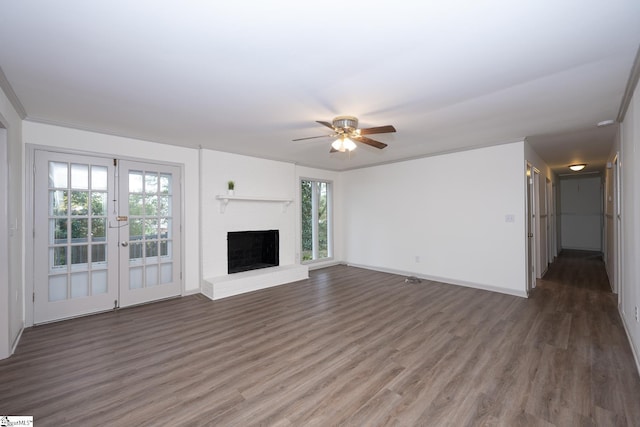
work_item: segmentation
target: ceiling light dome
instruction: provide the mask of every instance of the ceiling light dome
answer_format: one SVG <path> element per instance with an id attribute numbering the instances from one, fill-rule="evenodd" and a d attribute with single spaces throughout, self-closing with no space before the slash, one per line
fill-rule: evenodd
<path id="1" fill-rule="evenodd" d="M 343 136 L 335 140 L 332 144 L 332 148 L 340 152 L 351 151 L 352 151 L 357 147 L 355 143 L 350 139 L 346 137 Z"/>
<path id="2" fill-rule="evenodd" d="M 569 166 L 569 168 L 573 171 L 578 172 L 576 171 L 580 171 L 583 169 L 588 165 L 584 164 L 574 164 Z"/>

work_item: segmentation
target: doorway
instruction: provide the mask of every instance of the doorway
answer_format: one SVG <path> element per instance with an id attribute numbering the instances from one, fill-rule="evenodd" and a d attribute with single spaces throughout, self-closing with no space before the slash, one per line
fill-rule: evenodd
<path id="1" fill-rule="evenodd" d="M 34 324 L 59 320 L 181 295 L 181 266 L 180 169 L 174 166 L 82 155 L 36 150 L 34 156 L 34 276 L 33 316 Z"/>

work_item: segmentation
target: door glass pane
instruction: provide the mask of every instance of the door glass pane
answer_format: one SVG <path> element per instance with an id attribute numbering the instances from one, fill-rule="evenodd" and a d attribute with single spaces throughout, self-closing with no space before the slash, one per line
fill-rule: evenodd
<path id="1" fill-rule="evenodd" d="M 146 215 L 157 215 L 158 207 L 158 197 L 155 195 L 147 195 L 145 198 L 145 204 L 144 211 Z"/>
<path id="2" fill-rule="evenodd" d="M 54 216 L 66 216 L 68 211 L 68 191 L 64 190 L 50 190 L 49 193 L 49 215 Z"/>
<path id="3" fill-rule="evenodd" d="M 91 240 L 94 242 L 102 242 L 106 241 L 106 218 L 101 218 L 95 219 L 91 219 Z"/>
<path id="4" fill-rule="evenodd" d="M 71 266 L 73 270 L 86 270 L 88 266 L 87 267 L 88 261 L 88 245 L 82 245 L 78 246 L 71 246 L 71 262 L 72 266 Z"/>
<path id="5" fill-rule="evenodd" d="M 49 188 L 68 188 L 68 163 L 49 162 Z"/>
<path id="6" fill-rule="evenodd" d="M 98 264 L 102 264 L 106 262 L 106 245 L 99 245 L 93 244 L 95 245 L 91 245 L 91 255 L 92 267 L 96 267 Z"/>
<path id="7" fill-rule="evenodd" d="M 139 264 L 142 262 L 143 256 L 143 243 L 137 243 L 131 244 L 130 242 L 129 247 L 129 258 L 130 264 Z"/>
<path id="8" fill-rule="evenodd" d="M 81 219 L 71 219 L 71 233 L 72 243 L 80 243 L 87 242 L 89 233 L 88 226 L 88 218 L 83 218 Z"/>
<path id="9" fill-rule="evenodd" d="M 157 257 L 158 253 L 158 245 L 156 241 L 148 241 L 147 243 L 146 241 L 146 246 L 145 257 L 148 258 L 153 257 Z"/>
<path id="10" fill-rule="evenodd" d="M 67 246 L 57 247 L 50 248 L 50 270 L 60 272 L 58 271 L 62 269 L 66 270 L 67 260 Z"/>
<path id="11" fill-rule="evenodd" d="M 157 193 L 158 191 L 158 175 L 155 173 L 146 173 L 145 176 L 145 186 L 144 190 L 146 194 L 153 193 Z"/>
<path id="12" fill-rule="evenodd" d="M 51 219 L 49 227 L 50 233 L 51 238 L 49 244 L 63 244 L 67 243 L 67 234 L 68 236 L 67 227 L 67 221 L 66 217 L 61 219 Z"/>
<path id="13" fill-rule="evenodd" d="M 161 234 L 159 234 L 161 238 L 171 238 L 172 234 L 171 219 L 167 218 L 160 218 L 159 233 Z"/>
<path id="14" fill-rule="evenodd" d="M 150 265 L 146 267 L 146 285 L 147 287 L 154 286 L 158 284 L 158 265 Z"/>
<path id="15" fill-rule="evenodd" d="M 158 199 L 158 214 L 161 216 L 170 216 L 171 214 L 171 196 L 160 196 Z"/>
<path id="16" fill-rule="evenodd" d="M 107 213 L 107 192 L 91 192 L 91 215 L 96 216 L 105 216 Z"/>
<path id="17" fill-rule="evenodd" d="M 85 272 L 81 273 L 75 273 L 71 275 L 71 298 L 85 297 L 89 295 L 88 291 L 89 287 L 88 280 L 88 273 Z"/>
<path id="18" fill-rule="evenodd" d="M 172 276 L 173 272 L 173 267 L 172 263 L 165 263 L 161 264 L 161 284 L 170 283 L 172 282 L 173 278 Z"/>
<path id="19" fill-rule="evenodd" d="M 91 281 L 91 285 L 92 295 L 97 295 L 102 294 L 107 292 L 107 270 L 98 270 L 92 272 Z"/>
<path id="20" fill-rule="evenodd" d="M 88 192 L 84 191 L 71 191 L 71 214 L 77 216 L 82 216 L 88 214 Z"/>
<path id="21" fill-rule="evenodd" d="M 138 289 L 143 287 L 143 267 L 133 267 L 135 268 L 130 268 L 129 273 L 129 289 Z"/>
<path id="22" fill-rule="evenodd" d="M 154 218 L 155 219 L 146 219 L 145 222 L 145 239 L 157 239 L 158 237 L 158 220 Z"/>
<path id="23" fill-rule="evenodd" d="M 48 290 L 48 300 L 51 302 L 65 300 L 67 299 L 67 275 L 65 274 L 63 275 L 55 275 L 49 277 Z"/>
<path id="24" fill-rule="evenodd" d="M 145 234 L 144 225 L 144 219 L 129 219 L 129 241 L 135 241 L 142 240 Z"/>
<path id="25" fill-rule="evenodd" d="M 88 170 L 88 165 L 80 164 L 71 164 L 71 188 L 76 189 L 89 189 Z"/>
<path id="26" fill-rule="evenodd" d="M 91 166 L 91 189 L 96 190 L 107 190 L 108 176 L 108 172 L 107 167 L 101 166 Z"/>
<path id="27" fill-rule="evenodd" d="M 143 176 L 141 171 L 129 171 L 129 193 L 143 193 Z"/>
<path id="28" fill-rule="evenodd" d="M 132 216 L 140 215 L 144 215 L 143 196 L 138 194 L 129 194 L 129 215 Z"/>
<path id="29" fill-rule="evenodd" d="M 168 258 L 170 259 L 172 254 L 171 251 L 171 241 L 165 240 L 161 240 L 160 243 L 160 255 L 163 257 Z"/>
<path id="30" fill-rule="evenodd" d="M 171 175 L 169 174 L 160 174 L 160 185 L 159 192 L 163 194 L 170 194 L 171 192 Z"/>

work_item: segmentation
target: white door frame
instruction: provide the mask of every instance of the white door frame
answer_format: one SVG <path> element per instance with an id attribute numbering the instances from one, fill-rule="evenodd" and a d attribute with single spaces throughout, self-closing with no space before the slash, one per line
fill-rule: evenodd
<path id="1" fill-rule="evenodd" d="M 620 152 L 616 152 L 613 162 L 614 188 L 613 192 L 614 194 L 614 231 L 614 255 L 615 259 L 614 264 L 614 286 L 615 290 L 618 294 L 618 307 L 622 309 L 623 290 L 621 277 L 623 264 L 622 250 L 623 244 L 622 221 L 622 194 L 621 165 Z"/>
<path id="2" fill-rule="evenodd" d="M 554 252 L 554 237 L 553 239 L 554 231 L 554 224 L 555 218 L 554 211 L 553 198 L 552 196 L 553 192 L 553 188 L 552 181 L 548 178 L 546 178 L 547 194 L 546 192 L 547 215 L 547 265 L 553 263 L 555 257 Z"/>
<path id="3" fill-rule="evenodd" d="M 528 162 L 526 162 L 525 173 L 525 211 L 526 215 L 525 228 L 525 239 L 527 259 L 526 274 L 527 282 L 527 296 L 536 287 L 536 253 L 537 249 L 536 228 L 536 217 L 535 212 L 536 208 L 535 185 L 535 173 L 536 169 Z"/>
<path id="4" fill-rule="evenodd" d="M 9 305 L 12 298 L 9 283 L 9 269 L 10 267 L 8 258 L 9 236 L 8 203 L 8 196 L 9 188 L 8 184 L 9 178 L 7 131 L 0 120 L 0 169 L 2 176 L 0 179 L 0 297 L 0 316 L 2 316 L 0 323 L 0 359 L 8 357 L 11 353 L 11 345 L 10 341 L 11 329 L 11 323 Z"/>
<path id="5" fill-rule="evenodd" d="M 180 181 L 181 193 L 184 194 L 184 164 L 158 161 L 114 154 L 110 155 L 103 153 L 52 146 L 33 144 L 25 144 L 25 188 L 27 192 L 25 202 L 25 236 L 34 235 L 34 199 L 35 195 L 34 180 L 35 154 L 37 150 L 105 158 L 135 161 L 164 165 L 175 166 L 180 169 Z M 25 254 L 25 327 L 33 326 L 34 312 L 33 296 L 35 291 L 34 282 L 34 237 L 26 238 L 24 246 Z M 184 274 L 180 274 L 180 296 L 185 294 Z M 179 241 L 182 248 L 186 247 L 184 233 L 180 233 Z M 184 197 L 178 209 L 184 219 Z M 185 266 L 185 251 L 183 250 L 180 257 L 180 265 Z"/>

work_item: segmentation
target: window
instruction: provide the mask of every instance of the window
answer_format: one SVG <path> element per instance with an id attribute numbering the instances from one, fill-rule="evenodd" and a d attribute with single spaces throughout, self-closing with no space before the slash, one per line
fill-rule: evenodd
<path id="1" fill-rule="evenodd" d="M 332 226 L 331 221 L 332 213 L 331 190 L 331 182 L 308 180 L 302 179 L 301 184 L 301 257 L 302 262 L 306 262 L 325 259 L 332 257 Z"/>

